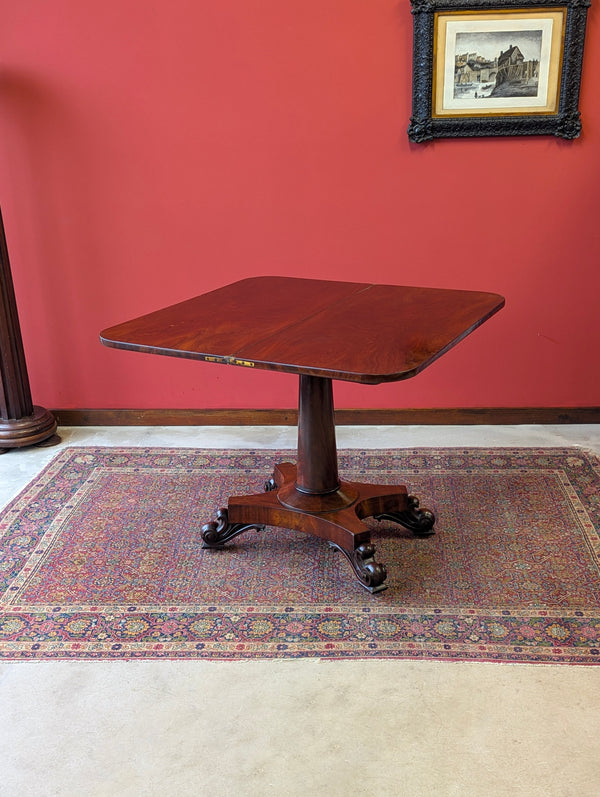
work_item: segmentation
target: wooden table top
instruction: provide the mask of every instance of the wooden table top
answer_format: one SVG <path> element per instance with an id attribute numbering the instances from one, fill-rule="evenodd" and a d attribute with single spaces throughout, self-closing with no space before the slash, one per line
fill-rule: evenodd
<path id="1" fill-rule="evenodd" d="M 401 380 L 414 376 L 455 345 L 504 306 L 504 298 L 494 293 L 332 281 L 285 277 L 256 277 L 242 280 L 202 295 L 104 330 L 100 336 L 102 343 L 115 348 L 371 384 Z"/>

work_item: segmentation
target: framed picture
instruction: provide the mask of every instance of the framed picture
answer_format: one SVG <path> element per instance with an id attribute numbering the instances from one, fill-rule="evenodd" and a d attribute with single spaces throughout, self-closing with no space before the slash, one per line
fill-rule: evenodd
<path id="1" fill-rule="evenodd" d="M 408 134 L 411 142 L 420 143 L 440 137 L 520 135 L 553 135 L 567 139 L 577 138 L 582 130 L 578 105 L 588 0 L 572 0 L 559 4 L 541 0 L 411 0 L 414 19 L 413 82 L 413 108 Z"/>

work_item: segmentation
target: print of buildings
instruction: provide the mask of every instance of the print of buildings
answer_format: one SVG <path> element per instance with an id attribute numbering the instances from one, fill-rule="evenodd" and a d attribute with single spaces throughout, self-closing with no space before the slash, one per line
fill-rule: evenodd
<path id="1" fill-rule="evenodd" d="M 491 61 L 474 52 L 470 53 L 457 54 L 455 58 L 455 88 L 460 95 L 462 89 L 482 87 L 487 93 L 480 96 L 490 96 L 494 94 L 496 89 L 503 84 L 508 84 L 515 87 L 515 92 L 521 87 L 536 86 L 539 75 L 539 60 L 525 60 L 520 48 L 511 44 Z"/>

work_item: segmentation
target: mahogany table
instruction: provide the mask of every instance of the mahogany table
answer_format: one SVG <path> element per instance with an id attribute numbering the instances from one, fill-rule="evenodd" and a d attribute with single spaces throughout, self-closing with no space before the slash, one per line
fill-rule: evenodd
<path id="1" fill-rule="evenodd" d="M 227 508 L 218 510 L 215 520 L 204 525 L 202 535 L 204 548 L 219 548 L 246 530 L 276 526 L 307 532 L 324 539 L 346 556 L 360 584 L 372 593 L 385 589 L 386 567 L 375 561 L 369 526 L 362 521 L 368 517 L 392 520 L 424 537 L 432 533 L 435 519 L 403 485 L 385 486 L 339 480 L 332 389 L 332 379 L 372 384 L 402 380 L 415 376 L 503 307 L 505 299 L 492 293 L 275 277 L 258 277 L 243 280 L 102 331 L 101 343 L 117 348 L 243 367 L 299 374 L 298 462 L 277 465 L 262 494 L 230 497 Z"/>

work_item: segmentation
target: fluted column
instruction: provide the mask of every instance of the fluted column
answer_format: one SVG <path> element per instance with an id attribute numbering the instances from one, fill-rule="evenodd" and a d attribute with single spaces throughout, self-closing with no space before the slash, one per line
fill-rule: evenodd
<path id="1" fill-rule="evenodd" d="M 49 411 L 41 407 L 33 405 L 23 347 L 2 216 L 0 210 L 0 450 L 37 444 L 49 438 L 55 433 L 57 425 L 55 418 Z"/>

